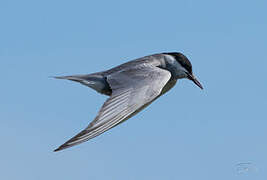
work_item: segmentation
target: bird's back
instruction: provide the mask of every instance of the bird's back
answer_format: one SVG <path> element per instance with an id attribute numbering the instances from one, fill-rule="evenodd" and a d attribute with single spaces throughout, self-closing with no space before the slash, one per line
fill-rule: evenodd
<path id="1" fill-rule="evenodd" d="M 139 66 L 141 67 L 142 66 L 148 65 L 157 66 L 161 65 L 161 61 L 160 60 L 164 58 L 162 54 L 155 54 L 153 55 L 147 56 L 140 58 L 127 62 L 115 67 L 105 71 L 99 72 L 101 74 L 105 76 L 107 76 L 120 71 L 123 70 L 127 70 L 132 68 L 133 69 Z"/>

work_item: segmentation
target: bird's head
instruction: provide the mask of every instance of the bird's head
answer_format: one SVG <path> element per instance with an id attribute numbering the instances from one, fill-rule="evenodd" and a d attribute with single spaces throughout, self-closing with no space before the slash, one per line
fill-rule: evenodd
<path id="1" fill-rule="evenodd" d="M 170 56 L 176 61 L 171 61 L 171 68 L 176 79 L 179 79 L 186 78 L 194 82 L 199 88 L 203 89 L 202 85 L 201 84 L 193 74 L 192 69 L 192 65 L 191 63 L 186 56 L 181 53 L 176 52 L 173 52 L 169 53 L 163 53 Z"/>

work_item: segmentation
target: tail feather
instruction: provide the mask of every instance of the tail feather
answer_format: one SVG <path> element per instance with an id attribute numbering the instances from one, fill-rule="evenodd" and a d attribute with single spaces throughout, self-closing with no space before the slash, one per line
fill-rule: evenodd
<path id="1" fill-rule="evenodd" d="M 77 75 L 65 76 L 54 76 L 54 78 L 59 79 L 65 79 L 73 81 L 78 82 L 93 89 L 102 94 L 109 95 L 107 96 L 111 95 L 111 89 L 108 83 L 103 75 L 98 73 L 94 73 L 96 74 Z"/>
<path id="2" fill-rule="evenodd" d="M 89 79 L 90 75 L 73 75 L 71 76 L 54 76 L 54 78 L 59 79 L 65 79 L 74 81 L 78 82 L 82 82 L 90 80 Z"/>

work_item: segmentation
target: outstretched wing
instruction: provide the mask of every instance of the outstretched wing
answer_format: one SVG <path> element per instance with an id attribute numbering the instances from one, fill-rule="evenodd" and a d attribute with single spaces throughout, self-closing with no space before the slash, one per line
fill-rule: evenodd
<path id="1" fill-rule="evenodd" d="M 72 138 L 55 150 L 58 151 L 81 143 L 97 136 L 131 117 L 133 115 L 139 110 L 147 104 L 151 102 L 160 95 L 163 88 L 170 79 L 171 75 L 169 71 L 164 70 L 157 67 L 146 65 L 147 66 L 133 68 L 120 71 L 107 76 L 107 80 L 112 90 L 112 95 L 107 100 L 102 107 L 99 112 L 96 118 L 90 123 L 88 127 Z"/>

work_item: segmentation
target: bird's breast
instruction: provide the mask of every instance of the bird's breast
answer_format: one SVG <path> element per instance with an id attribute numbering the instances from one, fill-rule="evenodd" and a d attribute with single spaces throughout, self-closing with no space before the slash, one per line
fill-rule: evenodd
<path id="1" fill-rule="evenodd" d="M 168 82 L 163 88 L 161 92 L 160 96 L 166 93 L 167 92 L 176 84 L 177 80 L 176 79 L 172 79 L 168 81 Z"/>

